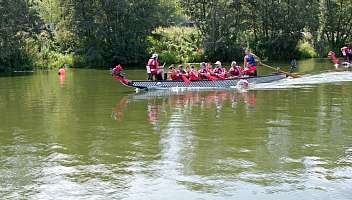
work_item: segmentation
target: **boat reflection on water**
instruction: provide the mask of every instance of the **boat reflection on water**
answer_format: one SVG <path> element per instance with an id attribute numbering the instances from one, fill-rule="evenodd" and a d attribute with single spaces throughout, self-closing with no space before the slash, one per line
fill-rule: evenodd
<path id="1" fill-rule="evenodd" d="M 116 120 L 117 121 L 122 121 L 124 116 L 124 109 L 128 106 L 128 102 L 129 102 L 128 96 L 124 96 L 126 97 L 123 97 L 115 107 L 115 108 L 112 114 L 112 118 Z"/>
<path id="2" fill-rule="evenodd" d="M 215 111 L 215 117 L 220 118 L 224 105 L 230 107 L 234 110 L 240 109 L 240 112 L 247 111 L 254 107 L 256 104 L 256 91 L 239 91 L 235 90 L 215 91 L 181 91 L 159 90 L 157 91 L 142 92 L 124 97 L 117 103 L 111 117 L 117 121 L 123 121 L 124 116 L 132 105 L 130 104 L 138 104 L 140 103 L 145 104 L 144 107 L 147 112 L 146 116 L 150 124 L 157 125 L 160 119 L 160 115 L 163 113 L 170 113 L 176 110 L 180 110 L 184 112 L 190 111 L 194 108 L 199 109 L 194 112 Z M 134 107 L 138 110 L 141 107 Z M 241 108 L 237 107 L 241 104 Z"/>

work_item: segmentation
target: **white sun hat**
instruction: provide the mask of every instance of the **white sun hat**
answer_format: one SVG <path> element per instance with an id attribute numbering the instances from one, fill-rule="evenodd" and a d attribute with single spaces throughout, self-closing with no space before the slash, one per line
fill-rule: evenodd
<path id="1" fill-rule="evenodd" d="M 216 61 L 215 65 L 221 65 L 221 62 L 220 61 Z"/>

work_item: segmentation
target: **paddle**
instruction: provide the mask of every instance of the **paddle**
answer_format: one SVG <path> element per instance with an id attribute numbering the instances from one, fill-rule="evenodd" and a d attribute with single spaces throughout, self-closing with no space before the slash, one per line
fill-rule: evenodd
<path id="1" fill-rule="evenodd" d="M 163 73 L 164 74 L 161 74 L 163 80 L 167 80 L 167 73 L 168 72 L 164 71 L 164 68 L 166 64 L 166 62 L 164 62 L 164 64 L 158 69 L 161 69 Z"/>
<path id="2" fill-rule="evenodd" d="M 262 59 L 256 55 L 252 53 L 259 62 L 259 64 L 260 64 L 271 69 L 278 71 L 287 75 L 288 76 L 290 76 L 294 78 L 298 78 L 301 76 L 288 72 L 284 71 L 279 68 L 276 68 L 269 65 L 265 64 L 261 62 Z"/>
<path id="3" fill-rule="evenodd" d="M 281 68 L 276 68 L 268 65 L 261 62 L 258 63 L 261 64 L 263 66 L 267 67 L 271 69 L 276 70 L 280 72 L 285 74 L 294 78 L 298 78 L 301 76 L 291 73 L 281 70 L 279 69 Z"/>

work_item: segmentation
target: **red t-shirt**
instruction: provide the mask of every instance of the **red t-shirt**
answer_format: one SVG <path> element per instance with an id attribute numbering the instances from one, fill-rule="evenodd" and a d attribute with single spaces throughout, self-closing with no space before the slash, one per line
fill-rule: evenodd
<path id="1" fill-rule="evenodd" d="M 159 62 L 156 60 L 151 58 L 150 60 L 149 58 L 148 65 L 149 66 L 150 66 L 151 73 L 153 74 L 157 74 L 159 65 Z"/>

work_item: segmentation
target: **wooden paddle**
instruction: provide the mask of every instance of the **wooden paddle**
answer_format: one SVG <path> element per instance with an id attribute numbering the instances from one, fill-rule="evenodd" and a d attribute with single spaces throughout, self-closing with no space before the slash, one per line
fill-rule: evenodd
<path id="1" fill-rule="evenodd" d="M 294 78 L 299 78 L 300 76 L 296 74 L 291 73 L 281 70 L 279 69 L 281 68 L 276 68 L 268 65 L 261 62 L 258 63 L 261 64 L 261 65 L 269 68 L 280 72 L 285 74 Z"/>
<path id="2" fill-rule="evenodd" d="M 296 74 L 291 73 L 281 70 L 279 69 L 281 68 L 276 68 L 268 65 L 261 62 L 262 59 L 256 55 L 252 53 L 259 62 L 258 63 L 264 66 L 274 70 L 278 71 L 287 75 L 288 76 L 290 76 L 294 78 L 299 78 L 300 76 Z"/>

